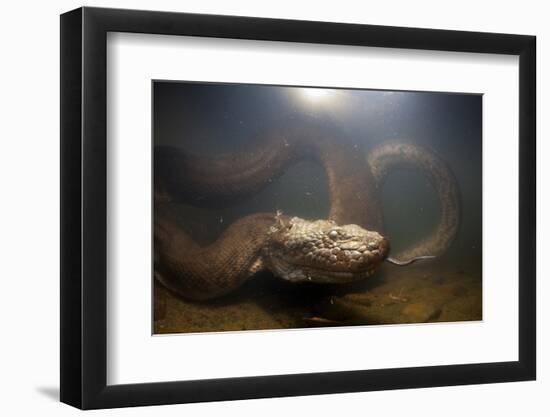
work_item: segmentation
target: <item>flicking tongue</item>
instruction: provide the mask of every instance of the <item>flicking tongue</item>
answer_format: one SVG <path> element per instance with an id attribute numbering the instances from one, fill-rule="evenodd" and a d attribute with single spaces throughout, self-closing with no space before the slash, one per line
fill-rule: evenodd
<path id="1" fill-rule="evenodd" d="M 388 262 L 394 265 L 399 266 L 406 266 L 411 264 L 417 261 L 423 260 L 434 259 L 435 257 L 436 256 L 425 255 L 427 256 L 422 256 L 416 257 L 406 260 L 400 260 L 393 258 L 389 257 L 385 259 Z"/>

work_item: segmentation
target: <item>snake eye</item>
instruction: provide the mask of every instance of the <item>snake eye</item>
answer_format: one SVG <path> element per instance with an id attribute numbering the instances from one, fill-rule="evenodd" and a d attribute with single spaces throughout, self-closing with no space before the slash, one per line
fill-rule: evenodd
<path id="1" fill-rule="evenodd" d="M 336 239 L 338 236 L 338 232 L 335 230 L 333 230 L 329 232 L 328 235 L 331 239 Z"/>

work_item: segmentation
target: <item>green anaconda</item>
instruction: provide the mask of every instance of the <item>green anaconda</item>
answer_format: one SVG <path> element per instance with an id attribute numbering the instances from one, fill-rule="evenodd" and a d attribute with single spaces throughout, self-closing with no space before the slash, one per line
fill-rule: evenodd
<path id="1" fill-rule="evenodd" d="M 383 220 L 379 192 L 388 173 L 403 166 L 421 170 L 431 181 L 440 201 L 441 213 L 438 225 L 428 237 L 396 256 L 401 259 L 413 259 L 427 255 L 438 256 L 446 250 L 456 235 L 460 218 L 458 187 L 452 172 L 438 156 L 428 149 L 404 142 L 387 142 L 371 150 L 366 161 L 362 149 L 336 131 L 309 126 L 279 128 L 263 134 L 262 139 L 253 146 L 235 153 L 207 157 L 187 154 L 178 148 L 155 147 L 155 201 L 179 201 L 198 206 L 229 204 L 259 191 L 293 164 L 305 159 L 313 160 L 321 165 L 327 173 L 330 203 L 329 220 L 306 220 L 277 213 L 261 213 L 244 216 L 232 224 L 210 245 L 200 246 L 171 219 L 155 213 L 154 230 L 155 277 L 168 288 L 189 299 L 203 300 L 219 297 L 236 289 L 257 271 L 267 268 L 280 278 L 295 282 L 307 281 L 323 283 L 347 282 L 367 278 L 389 255 L 389 243 L 383 236 Z"/>

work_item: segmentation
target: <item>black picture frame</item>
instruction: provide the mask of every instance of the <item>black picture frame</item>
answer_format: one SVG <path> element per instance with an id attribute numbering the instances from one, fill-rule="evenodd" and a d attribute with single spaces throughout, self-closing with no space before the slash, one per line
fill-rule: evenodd
<path id="1" fill-rule="evenodd" d="M 536 378 L 536 184 L 536 38 L 532 36 L 272 19 L 96 8 L 84 7 L 61 15 L 61 358 L 61 401 L 79 408 L 88 409 L 290 396 L 532 380 Z M 519 62 L 519 361 L 505 362 L 265 376 L 118 385 L 107 386 L 106 299 L 107 190 L 106 95 L 106 41 L 108 32 L 123 32 L 346 45 L 518 55 Z"/>

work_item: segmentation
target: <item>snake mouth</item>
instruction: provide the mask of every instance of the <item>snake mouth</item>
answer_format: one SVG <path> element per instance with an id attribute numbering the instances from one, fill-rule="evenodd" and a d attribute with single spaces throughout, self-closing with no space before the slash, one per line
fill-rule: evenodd
<path id="1" fill-rule="evenodd" d="M 306 281 L 317 283 L 346 283 L 365 279 L 373 275 L 377 267 L 378 266 L 372 266 L 364 270 L 352 271 L 340 271 L 324 270 L 312 268 L 302 269 L 302 274 L 306 276 Z"/>
<path id="2" fill-rule="evenodd" d="M 346 283 L 365 279 L 373 275 L 377 268 L 382 262 L 372 262 L 361 268 L 350 270 L 339 270 L 315 267 L 310 265 L 299 264 L 295 264 L 276 256 L 271 257 L 272 270 L 282 279 L 292 282 L 309 282 L 323 284 L 331 284 Z"/>

